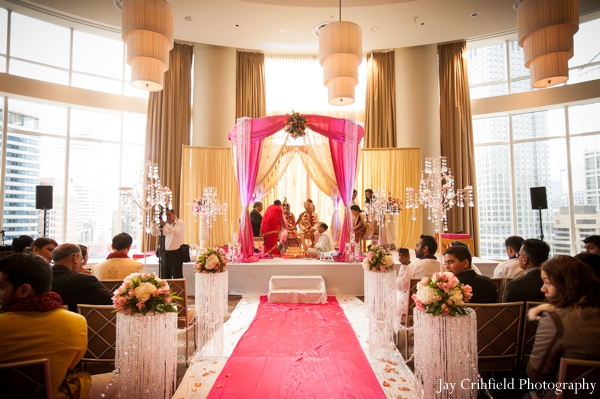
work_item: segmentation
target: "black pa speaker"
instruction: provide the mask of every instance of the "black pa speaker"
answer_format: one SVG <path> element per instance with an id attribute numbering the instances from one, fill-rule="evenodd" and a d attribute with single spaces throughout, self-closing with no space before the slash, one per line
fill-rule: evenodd
<path id="1" fill-rule="evenodd" d="M 547 204 L 546 187 L 530 187 L 531 205 L 532 209 L 546 209 L 548 208 Z"/>
<path id="2" fill-rule="evenodd" d="M 36 209 L 53 209 L 53 186 L 36 186 Z"/>

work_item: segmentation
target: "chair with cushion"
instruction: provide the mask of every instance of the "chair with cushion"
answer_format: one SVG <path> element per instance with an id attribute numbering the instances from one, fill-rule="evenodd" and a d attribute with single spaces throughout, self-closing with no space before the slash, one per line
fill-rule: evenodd
<path id="1" fill-rule="evenodd" d="M 52 388 L 50 376 L 50 372 L 49 359 L 45 358 L 44 359 L 0 364 L 0 390 L 2 398 L 39 399 L 52 399 Z"/>
<path id="2" fill-rule="evenodd" d="M 501 278 L 495 277 L 490 279 L 495 283 L 496 287 L 497 301 L 498 303 L 502 302 L 503 289 L 504 283 L 504 278 L 500 277 Z"/>
<path id="3" fill-rule="evenodd" d="M 471 308 L 475 310 L 477 319 L 477 336 L 479 372 L 510 371 L 517 364 L 520 354 L 520 340 L 524 302 L 510 302 L 512 303 L 488 304 L 466 304 Z"/>
<path id="4" fill-rule="evenodd" d="M 597 397 L 600 380 L 600 361 L 585 360 L 577 359 L 561 358 L 559 369 L 558 378 L 559 383 L 566 383 L 581 384 L 577 394 L 574 389 L 567 387 L 556 397 L 559 399 L 586 398 Z M 595 393 L 592 396 L 592 391 L 591 384 L 595 384 L 593 389 Z M 584 380 L 586 384 L 582 384 Z"/>
<path id="5" fill-rule="evenodd" d="M 539 321 L 537 320 L 529 320 L 527 317 L 529 310 L 544 303 L 545 302 L 535 302 L 526 302 L 525 305 L 523 325 L 522 339 L 521 348 L 521 359 L 529 358 L 532 352 L 533 346 L 535 339 L 536 332 Z"/>
<path id="6" fill-rule="evenodd" d="M 178 315 L 178 329 L 186 329 L 185 336 L 185 356 L 186 362 L 189 362 L 189 351 L 190 343 L 189 336 L 190 332 L 187 328 L 194 326 L 191 332 L 193 335 L 193 339 L 194 349 L 196 349 L 196 337 L 195 308 L 189 308 L 187 293 L 187 280 L 184 278 L 180 278 L 176 279 L 165 279 L 174 295 L 183 299 L 172 299 L 177 304 L 179 312 Z"/>
<path id="7" fill-rule="evenodd" d="M 114 369 L 116 346 L 116 325 L 117 313 L 113 313 L 114 307 L 111 305 L 94 305 L 78 304 L 78 313 L 85 317 L 87 322 L 88 338 L 87 350 L 80 363 L 82 371 L 86 371 L 86 366 L 91 363 L 103 364 L 111 367 L 104 371 L 110 371 Z"/>

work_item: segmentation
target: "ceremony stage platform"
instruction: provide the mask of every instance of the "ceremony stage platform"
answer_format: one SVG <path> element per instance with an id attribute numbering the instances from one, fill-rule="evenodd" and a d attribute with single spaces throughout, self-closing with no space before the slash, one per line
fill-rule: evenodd
<path id="1" fill-rule="evenodd" d="M 343 295 L 364 296 L 364 274 L 362 264 L 358 263 L 349 264 L 340 262 L 300 259 L 272 258 L 274 259 L 263 259 L 253 263 L 228 263 L 229 277 L 229 295 L 267 295 L 271 276 L 276 275 L 321 275 L 325 279 L 327 295 Z M 187 280 L 188 296 L 194 296 L 195 288 L 194 263 L 185 263 L 183 269 L 183 275 Z M 478 258 L 473 258 L 473 263 L 479 268 L 483 275 L 492 277 L 497 261 Z M 145 259 L 147 273 L 155 272 L 158 276 L 158 259 L 154 256 Z M 397 273 L 401 265 L 398 261 L 397 251 L 392 251 L 395 263 L 394 268 Z M 418 261 L 411 250 L 411 262 Z"/>

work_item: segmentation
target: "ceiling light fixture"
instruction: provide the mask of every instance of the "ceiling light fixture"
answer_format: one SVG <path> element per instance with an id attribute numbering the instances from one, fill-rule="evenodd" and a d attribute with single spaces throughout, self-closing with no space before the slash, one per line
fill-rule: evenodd
<path id="1" fill-rule="evenodd" d="M 319 32 L 319 60 L 322 67 L 324 84 L 328 89 L 328 103 L 334 105 L 349 105 L 355 102 L 355 87 L 358 83 L 358 67 L 362 62 L 362 31 L 359 25 L 351 22 L 341 21 L 341 0 L 339 0 L 339 21 L 330 23 L 321 28 Z"/>
<path id="2" fill-rule="evenodd" d="M 163 89 L 164 81 L 164 74 L 169 68 L 169 53 L 174 44 L 173 23 L 173 12 L 170 4 L 163 0 L 122 0 L 122 38 L 127 46 L 127 61 L 132 69 L 131 84 L 137 88 L 149 91 L 159 91 Z"/>
<path id="3" fill-rule="evenodd" d="M 519 0 L 514 7 L 517 11 L 518 43 L 524 50 L 525 67 L 530 69 L 531 86 L 535 88 L 549 87 L 568 81 L 568 61 L 574 54 L 573 35 L 578 31 L 579 25 L 578 0 Z"/>

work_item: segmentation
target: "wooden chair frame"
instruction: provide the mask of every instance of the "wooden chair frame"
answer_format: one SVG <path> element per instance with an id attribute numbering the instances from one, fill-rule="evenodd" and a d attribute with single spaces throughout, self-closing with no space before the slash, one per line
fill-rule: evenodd
<path id="1" fill-rule="evenodd" d="M 585 360 L 579 359 L 561 358 L 558 376 L 558 382 L 563 383 L 575 383 L 581 381 L 585 378 L 586 383 L 595 383 L 596 391 L 598 388 L 598 383 L 600 383 L 600 361 Z M 586 398 L 591 398 L 591 390 L 581 389 L 576 394 L 574 390 L 564 389 L 558 394 L 557 399 Z"/>
<path id="2" fill-rule="evenodd" d="M 179 300 L 177 299 L 172 300 L 177 304 L 179 310 L 178 317 L 178 328 L 186 330 L 185 335 L 185 355 L 186 363 L 190 362 L 189 349 L 190 344 L 189 335 L 190 331 L 186 331 L 192 325 L 195 327 L 192 329 L 194 350 L 196 349 L 197 324 L 194 322 L 196 317 L 194 308 L 188 308 L 187 287 L 187 280 L 184 278 L 179 278 L 177 279 L 165 279 L 174 295 L 183 298 Z"/>
<path id="3" fill-rule="evenodd" d="M 50 371 L 49 359 L 46 358 L 42 359 L 0 364 L 0 384 L 2 397 L 10 398 L 31 399 L 52 399 L 52 389 Z"/>
<path id="4" fill-rule="evenodd" d="M 544 302 L 532 302 L 525 302 L 524 312 L 523 319 L 523 327 L 521 337 L 521 352 L 520 359 L 522 360 L 529 357 L 533 349 L 537 328 L 539 321 L 535 320 L 528 320 L 527 316 L 529 312 L 529 310 L 544 303 Z"/>
<path id="5" fill-rule="evenodd" d="M 477 317 L 477 331 L 478 355 L 479 371 L 510 371 L 517 364 L 520 354 L 520 335 L 522 331 L 523 302 L 513 302 L 511 303 L 487 304 L 466 304 L 470 307 L 475 310 Z"/>
<path id="6" fill-rule="evenodd" d="M 111 305 L 94 305 L 78 304 L 78 313 L 85 317 L 87 322 L 88 339 L 88 343 L 86 352 L 80 363 L 83 372 L 88 363 L 102 363 L 114 365 L 116 353 L 116 331 L 117 313 L 113 313 L 114 307 Z"/>

